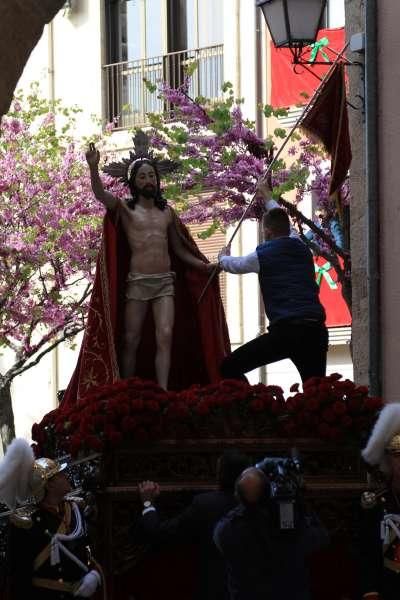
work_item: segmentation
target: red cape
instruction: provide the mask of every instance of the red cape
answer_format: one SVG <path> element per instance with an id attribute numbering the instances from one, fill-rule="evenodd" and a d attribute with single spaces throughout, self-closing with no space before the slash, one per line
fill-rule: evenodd
<path id="1" fill-rule="evenodd" d="M 76 403 L 96 386 L 111 384 L 120 378 L 118 360 L 123 330 L 124 300 L 125 283 L 128 270 L 130 253 L 125 236 L 117 219 L 108 214 L 105 218 L 102 243 L 97 262 L 96 272 L 85 332 L 76 368 L 63 398 L 63 404 Z M 219 287 L 218 276 L 214 279 L 199 305 L 197 301 L 208 279 L 208 274 L 194 269 L 182 263 L 170 250 L 172 270 L 176 272 L 175 303 L 175 317 L 169 386 L 173 390 L 183 389 L 195 383 L 203 385 L 220 380 L 219 367 L 223 359 L 230 351 L 229 337 Z M 149 309 L 144 326 L 141 341 L 138 351 L 136 375 L 142 378 L 156 380 L 154 367 L 155 349 L 154 323 Z M 182 241 L 195 256 L 208 262 L 197 247 L 186 227 L 176 217 L 176 227 Z"/>

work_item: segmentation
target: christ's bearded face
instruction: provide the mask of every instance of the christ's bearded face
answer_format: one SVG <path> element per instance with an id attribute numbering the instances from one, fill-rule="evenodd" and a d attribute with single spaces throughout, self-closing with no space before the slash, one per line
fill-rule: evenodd
<path id="1" fill-rule="evenodd" d="M 155 170 L 150 164 L 144 163 L 138 170 L 135 177 L 134 185 L 139 195 L 149 198 L 155 198 L 157 193 L 157 178 Z"/>

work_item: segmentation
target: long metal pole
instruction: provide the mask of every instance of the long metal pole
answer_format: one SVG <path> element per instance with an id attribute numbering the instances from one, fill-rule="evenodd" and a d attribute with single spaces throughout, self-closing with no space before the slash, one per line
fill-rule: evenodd
<path id="1" fill-rule="evenodd" d="M 258 183 L 265 180 L 282 153 L 293 134 L 314 105 L 324 89 L 325 83 L 342 57 L 348 46 L 347 42 L 331 66 L 325 78 L 314 93 L 311 99 L 293 126 L 265 171 L 259 178 L 257 182 Z M 227 245 L 230 246 L 238 231 L 243 221 L 252 207 L 257 196 L 257 188 L 250 201 L 246 207 L 231 236 Z M 200 303 L 213 279 L 218 271 L 218 264 L 211 273 L 207 282 L 197 302 Z"/>

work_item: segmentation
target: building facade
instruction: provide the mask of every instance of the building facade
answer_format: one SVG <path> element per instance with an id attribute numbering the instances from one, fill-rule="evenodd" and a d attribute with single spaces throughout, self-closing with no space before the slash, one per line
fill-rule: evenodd
<path id="1" fill-rule="evenodd" d="M 191 94 L 219 98 L 223 81 L 232 81 L 236 97 L 244 97 L 243 111 L 246 117 L 256 122 L 257 131 L 261 136 L 268 133 L 268 122 L 260 119 L 259 104 L 268 103 L 270 84 L 268 39 L 264 24 L 253 2 L 246 0 L 79 0 L 71 0 L 46 29 L 24 71 L 19 87 L 27 88 L 31 81 L 39 81 L 43 94 L 50 99 L 61 98 L 64 105 L 76 105 L 84 110 L 78 118 L 78 132 L 89 137 L 99 126 L 89 118 L 95 114 L 104 124 L 117 119 L 113 140 L 120 152 L 126 152 L 131 144 L 131 127 L 146 125 L 146 113 L 161 111 L 166 108 L 146 87 L 144 79 L 156 83 L 164 80 L 175 86 L 182 82 L 185 65 L 194 59 L 199 63 L 192 81 Z M 72 350 L 64 344 L 44 358 L 36 367 L 14 381 L 12 393 L 18 434 L 29 438 L 31 424 L 56 405 L 56 392 L 66 387 L 75 364 L 79 339 Z M 225 304 L 233 349 L 264 331 L 266 326 L 259 294 L 257 276 L 251 274 L 244 276 L 225 276 L 223 283 Z M 349 349 L 350 328 L 335 328 L 330 331 L 329 371 L 337 371 L 352 379 L 352 366 Z M 299 376 L 289 361 L 282 361 L 250 374 L 250 380 L 280 385 L 287 391 L 292 383 L 299 381 Z M 254 249 L 260 239 L 257 222 L 245 222 L 234 242 L 231 254 L 246 254 Z M 344 25 L 344 0 L 332 0 L 327 8 L 326 25 L 336 27 Z M 222 233 L 208 241 L 198 243 L 210 259 L 214 259 L 225 241 Z"/>
<path id="2" fill-rule="evenodd" d="M 350 93 L 354 95 L 360 94 L 364 100 L 364 112 L 350 112 L 353 156 L 351 179 L 352 197 L 352 245 L 353 281 L 355 374 L 358 380 L 371 384 L 375 393 L 381 393 L 386 401 L 398 401 L 398 358 L 400 350 L 400 317 L 399 313 L 400 285 L 398 279 L 400 249 L 398 231 L 400 220 L 398 194 L 400 173 L 397 164 L 397 136 L 399 132 L 398 111 L 398 97 L 400 85 L 395 58 L 400 43 L 396 29 L 400 14 L 400 5 L 394 0 L 379 2 L 375 0 L 351 0 L 346 3 L 346 17 L 349 39 L 353 33 L 363 32 L 365 47 L 358 55 L 362 68 L 350 72 Z"/>

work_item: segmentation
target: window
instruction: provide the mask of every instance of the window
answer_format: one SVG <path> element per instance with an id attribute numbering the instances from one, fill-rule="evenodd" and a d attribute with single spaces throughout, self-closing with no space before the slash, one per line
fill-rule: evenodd
<path id="1" fill-rule="evenodd" d="M 173 87 L 179 87 L 185 81 L 185 69 L 193 61 L 197 62 L 198 67 L 191 81 L 190 95 L 194 97 L 201 95 L 213 98 L 220 97 L 223 78 L 223 0 L 106 0 L 107 45 L 108 57 L 105 69 L 107 96 L 107 119 L 111 121 L 117 117 L 120 127 L 128 127 L 145 124 L 149 112 L 160 112 L 167 109 L 157 95 L 151 93 L 143 82 L 146 80 L 156 85 L 165 80 Z"/>
<path id="2" fill-rule="evenodd" d="M 345 0 L 328 0 L 325 17 L 324 27 L 330 28 L 334 28 L 343 27 L 345 24 Z"/>
<path id="3" fill-rule="evenodd" d="M 106 10 L 109 63 L 121 62 L 163 55 L 164 50 L 165 28 L 163 17 L 165 0 L 107 0 Z"/>

